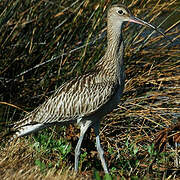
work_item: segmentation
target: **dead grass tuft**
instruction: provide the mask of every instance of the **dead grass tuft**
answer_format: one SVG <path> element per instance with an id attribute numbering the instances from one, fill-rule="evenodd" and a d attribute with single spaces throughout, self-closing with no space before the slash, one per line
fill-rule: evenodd
<path id="1" fill-rule="evenodd" d="M 0 176 L 2 180 L 9 180 L 11 179 L 22 180 L 29 179 L 27 180 L 33 179 L 38 179 L 36 180 L 44 179 L 46 180 L 53 179 L 53 180 L 60 179 L 66 180 L 71 179 L 69 180 L 77 179 L 81 180 L 82 179 L 86 179 L 89 177 L 78 175 L 71 170 L 71 166 L 61 169 L 52 168 L 50 169 L 46 172 L 42 172 L 39 168 L 39 167 L 34 164 L 34 156 L 36 156 L 36 154 L 31 146 L 29 146 L 29 142 L 27 140 L 23 139 L 18 139 L 17 142 L 13 142 L 9 145 L 4 146 L 6 147 L 1 147 L 0 162 Z"/>

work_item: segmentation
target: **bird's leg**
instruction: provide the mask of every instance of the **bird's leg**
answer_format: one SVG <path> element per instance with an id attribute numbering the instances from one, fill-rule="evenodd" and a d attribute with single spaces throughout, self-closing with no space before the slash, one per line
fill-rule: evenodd
<path id="1" fill-rule="evenodd" d="M 80 136 L 77 144 L 75 150 L 75 170 L 77 173 L 78 169 L 78 165 L 80 152 L 81 145 L 84 137 L 84 135 L 91 124 L 91 121 L 85 121 L 87 122 L 82 122 L 80 125 Z"/>
<path id="2" fill-rule="evenodd" d="M 99 154 L 102 165 L 105 173 L 109 173 L 108 170 L 104 157 L 104 152 L 102 148 L 100 143 L 99 130 L 99 122 L 98 122 L 93 125 L 93 126 L 96 138 L 96 147 Z"/>

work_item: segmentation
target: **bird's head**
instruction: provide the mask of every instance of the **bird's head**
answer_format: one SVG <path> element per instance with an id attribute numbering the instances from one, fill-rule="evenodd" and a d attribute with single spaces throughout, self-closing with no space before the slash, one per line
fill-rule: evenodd
<path id="1" fill-rule="evenodd" d="M 147 26 L 155 30 L 161 34 L 166 38 L 168 39 L 166 35 L 157 28 L 149 23 L 146 22 L 136 17 L 132 14 L 128 8 L 123 5 L 119 4 L 115 4 L 117 5 L 112 5 L 109 10 L 108 13 L 108 24 L 116 30 L 117 30 L 122 27 L 121 26 L 123 22 L 131 22 Z"/>

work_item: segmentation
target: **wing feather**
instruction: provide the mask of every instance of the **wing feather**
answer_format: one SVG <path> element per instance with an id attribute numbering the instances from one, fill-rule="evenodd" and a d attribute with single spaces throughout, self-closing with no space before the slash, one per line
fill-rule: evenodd
<path id="1" fill-rule="evenodd" d="M 91 76 L 85 76 L 76 79 L 64 84 L 56 90 L 56 91 L 49 99 L 31 113 L 35 113 L 33 122 L 34 121 L 40 123 L 54 122 L 54 120 L 62 121 L 66 121 L 77 118 L 87 116 L 95 112 L 109 100 L 114 93 L 115 91 L 116 84 L 112 81 L 107 81 L 101 82 L 97 81 L 97 77 L 93 79 L 93 75 L 89 75 Z"/>
<path id="2" fill-rule="evenodd" d="M 80 118 L 88 116 L 94 113 L 107 102 L 109 101 L 114 94 L 116 90 L 117 85 L 115 81 L 111 81 L 106 78 L 102 78 L 102 74 L 98 75 L 91 74 L 87 75 L 85 75 L 74 79 L 70 81 L 65 83 L 57 89 L 53 95 L 49 97 L 47 101 L 46 101 L 30 113 L 29 113 L 20 121 L 15 124 L 15 129 L 24 126 L 31 124 L 42 124 L 60 122 L 64 122 L 69 121 L 76 120 Z"/>

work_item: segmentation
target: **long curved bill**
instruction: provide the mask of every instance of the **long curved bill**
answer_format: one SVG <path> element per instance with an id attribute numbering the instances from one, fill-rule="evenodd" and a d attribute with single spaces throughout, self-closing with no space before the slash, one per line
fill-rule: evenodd
<path id="1" fill-rule="evenodd" d="M 133 16 L 131 16 L 129 20 L 129 22 L 131 22 L 143 25 L 150 27 L 161 34 L 162 35 L 168 40 L 171 42 L 172 42 L 165 34 L 156 27 L 138 18 Z"/>

